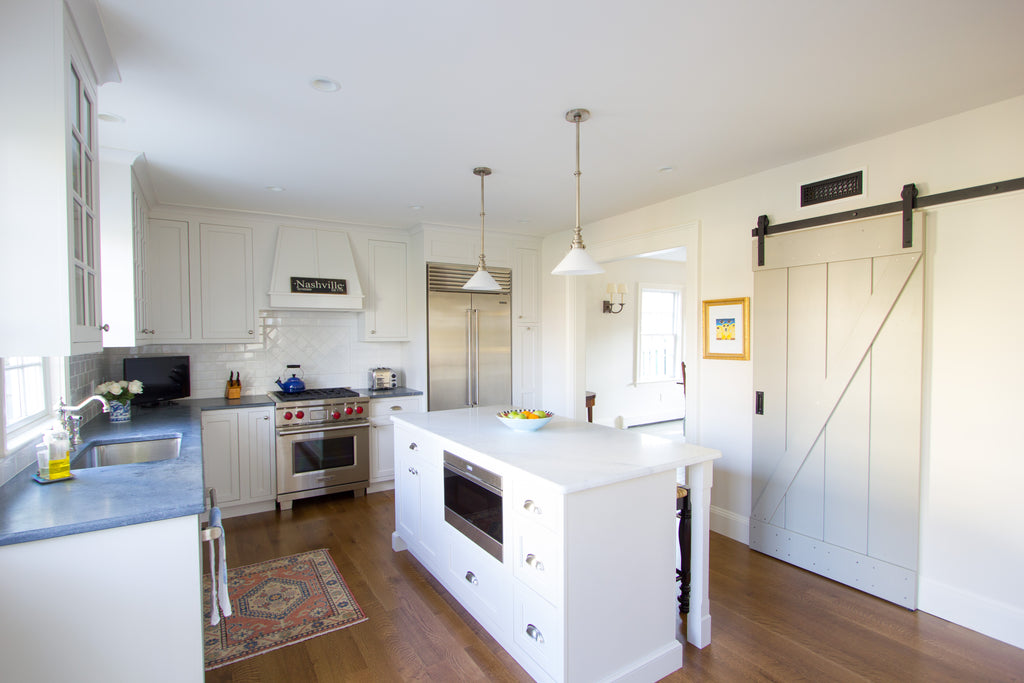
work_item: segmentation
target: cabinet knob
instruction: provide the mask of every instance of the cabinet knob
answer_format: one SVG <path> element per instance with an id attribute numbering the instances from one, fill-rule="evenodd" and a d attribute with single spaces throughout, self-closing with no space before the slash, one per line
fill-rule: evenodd
<path id="1" fill-rule="evenodd" d="M 105 332 L 109 332 L 110 328 L 109 324 L 104 324 L 98 328 L 100 329 L 100 330 Z"/>
<path id="2" fill-rule="evenodd" d="M 523 506 L 524 510 L 529 512 L 533 512 L 538 515 L 542 514 L 541 508 L 535 504 L 532 500 L 529 499 L 524 502 Z"/>
<path id="3" fill-rule="evenodd" d="M 409 445 L 409 450 L 418 450 L 418 446 L 415 442 L 411 442 Z"/>
<path id="4" fill-rule="evenodd" d="M 254 333 L 255 332 L 251 329 L 247 331 L 249 335 L 253 335 Z"/>
<path id="5" fill-rule="evenodd" d="M 415 476 L 416 475 L 418 475 L 418 471 L 415 469 L 417 468 L 409 467 L 408 470 L 409 473 Z"/>
<path id="6" fill-rule="evenodd" d="M 544 565 L 534 554 L 530 553 L 531 554 L 527 554 L 525 561 L 527 565 L 531 567 L 540 572 L 544 572 Z"/>
<path id="7" fill-rule="evenodd" d="M 536 626 L 532 624 L 528 624 L 526 630 L 526 634 L 540 644 L 544 644 L 544 639 L 542 633 Z"/>
<path id="8" fill-rule="evenodd" d="M 465 576 L 465 580 L 473 585 L 479 585 L 479 582 L 475 575 L 472 571 L 467 571 Z"/>
<path id="9" fill-rule="evenodd" d="M 371 335 L 376 334 L 376 330 L 370 330 L 370 333 Z"/>

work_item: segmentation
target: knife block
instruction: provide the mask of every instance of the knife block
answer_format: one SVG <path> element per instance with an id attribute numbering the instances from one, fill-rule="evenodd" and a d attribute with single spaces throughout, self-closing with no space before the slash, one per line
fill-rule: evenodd
<path id="1" fill-rule="evenodd" d="M 241 395 L 241 387 L 240 380 L 229 380 L 226 385 L 225 398 L 230 399 L 238 399 Z"/>

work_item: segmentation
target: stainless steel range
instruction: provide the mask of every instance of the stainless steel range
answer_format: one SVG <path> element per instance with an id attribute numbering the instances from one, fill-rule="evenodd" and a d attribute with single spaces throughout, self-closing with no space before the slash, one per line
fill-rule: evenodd
<path id="1" fill-rule="evenodd" d="M 357 496 L 364 494 L 369 482 L 369 399 L 347 388 L 325 388 L 289 393 L 278 391 L 267 393 L 276 402 L 275 413 L 278 493 L 276 501 L 281 509 L 290 509 L 294 500 L 331 493 L 353 490 Z"/>

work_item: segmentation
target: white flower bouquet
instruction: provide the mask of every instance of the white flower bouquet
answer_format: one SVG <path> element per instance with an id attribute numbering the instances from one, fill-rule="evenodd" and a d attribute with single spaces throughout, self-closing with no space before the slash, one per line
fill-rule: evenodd
<path id="1" fill-rule="evenodd" d="M 135 396 L 143 393 L 143 382 L 136 380 L 129 381 L 125 380 L 104 382 L 96 387 L 96 393 L 104 398 L 109 402 L 117 402 L 123 405 L 127 405 Z"/>

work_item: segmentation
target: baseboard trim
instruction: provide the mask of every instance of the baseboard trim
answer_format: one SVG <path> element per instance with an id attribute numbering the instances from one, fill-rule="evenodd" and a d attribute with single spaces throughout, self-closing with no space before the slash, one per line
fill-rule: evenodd
<path id="1" fill-rule="evenodd" d="M 919 581 L 918 592 L 918 608 L 925 612 L 1019 648 L 1024 648 L 1024 609 L 1022 609 L 933 580 L 921 577 Z"/>
<path id="2" fill-rule="evenodd" d="M 749 546 L 750 526 L 749 517 L 739 515 L 733 512 L 711 504 L 710 511 L 710 530 Z"/>

